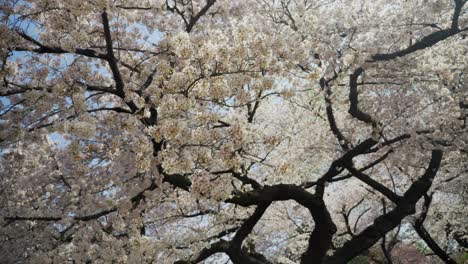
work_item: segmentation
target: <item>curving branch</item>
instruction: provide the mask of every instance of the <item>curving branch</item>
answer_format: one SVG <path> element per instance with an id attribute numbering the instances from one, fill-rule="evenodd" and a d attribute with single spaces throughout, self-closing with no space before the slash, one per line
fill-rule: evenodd
<path id="1" fill-rule="evenodd" d="M 350 75 L 350 79 L 349 84 L 350 90 L 349 94 L 350 106 L 348 113 L 353 117 L 367 124 L 372 125 L 376 129 L 378 125 L 378 121 L 374 119 L 371 115 L 360 110 L 358 106 L 359 101 L 358 100 L 358 96 L 357 85 L 358 87 L 357 79 L 364 73 L 364 69 L 361 67 L 359 67 Z"/>
<path id="2" fill-rule="evenodd" d="M 450 264 L 456 264 L 456 261 L 449 256 L 437 243 L 426 229 L 424 226 L 424 222 L 427 216 L 432 200 L 432 194 L 430 195 L 424 194 L 424 202 L 421 214 L 416 220 L 413 226 L 415 230 L 419 236 L 428 246 L 434 253 L 436 255 L 445 263 Z"/>
<path id="3" fill-rule="evenodd" d="M 388 232 L 399 225 L 403 219 L 407 216 L 415 213 L 416 204 L 419 200 L 429 190 L 441 164 L 443 153 L 441 150 L 433 150 L 432 153 L 430 162 L 428 167 L 423 175 L 411 185 L 395 208 L 387 213 L 382 215 L 375 219 L 374 223 L 368 227 L 363 231 L 344 244 L 341 248 L 337 249 L 333 255 L 326 258 L 325 263 L 328 264 L 340 264 L 349 261 L 376 243 Z"/>
<path id="4" fill-rule="evenodd" d="M 269 207 L 270 203 L 259 205 L 251 216 L 247 218 L 237 231 L 234 237 L 230 242 L 222 239 L 213 243 L 208 247 L 201 250 L 196 256 L 192 257 L 192 260 L 180 260 L 175 262 L 175 264 L 181 264 L 198 263 L 208 258 L 217 253 L 226 253 L 230 258 L 233 263 L 246 264 L 264 264 L 269 263 L 264 256 L 258 253 L 250 253 L 242 248 L 242 243 L 245 239 L 252 231 L 257 222 L 259 221 L 266 210 Z"/>
<path id="5" fill-rule="evenodd" d="M 302 254 L 301 263 L 310 263 L 313 261 L 319 263 L 324 259 L 329 248 L 330 250 L 332 238 L 336 231 L 336 227 L 332 220 L 330 215 L 321 197 L 318 197 L 308 192 L 299 186 L 287 184 L 279 184 L 272 186 L 264 186 L 263 188 L 244 193 L 241 193 L 225 201 L 226 202 L 244 206 L 267 204 L 276 201 L 280 201 L 293 200 L 305 207 L 310 211 L 315 224 L 314 230 L 309 238 L 309 242 L 307 250 Z"/>
<path id="6" fill-rule="evenodd" d="M 359 169 L 360 172 L 363 172 L 372 168 L 378 164 L 382 162 L 387 158 L 389 154 L 393 152 L 393 150 L 389 150 L 383 155 L 377 159 L 365 166 Z M 328 180 L 328 182 L 335 182 L 351 178 L 353 175 L 350 173 L 346 174 L 346 175 L 338 177 L 334 177 Z M 301 186 L 306 189 L 317 185 L 319 181 L 307 181 L 309 182 L 305 182 L 300 185 Z"/>
<path id="7" fill-rule="evenodd" d="M 328 82 L 324 78 L 320 78 L 320 86 L 323 91 L 325 91 L 325 95 L 324 96 L 327 118 L 330 128 L 332 132 L 335 136 L 337 138 L 338 142 L 343 150 L 345 151 L 349 151 L 350 149 L 350 144 L 349 140 L 345 137 L 339 129 L 335 119 L 335 116 L 333 110 L 332 102 L 331 100 L 332 92 Z"/>
<path id="8" fill-rule="evenodd" d="M 369 186 L 375 190 L 379 192 L 391 201 L 395 203 L 399 203 L 400 202 L 402 197 L 399 196 L 382 184 L 376 181 L 361 171 L 358 170 L 352 166 L 346 166 L 347 170 L 355 177 Z"/>
<path id="9" fill-rule="evenodd" d="M 369 62 L 378 61 L 386 61 L 405 56 L 419 50 L 425 49 L 432 46 L 457 34 L 468 29 L 459 29 L 459 18 L 463 7 L 467 1 L 463 0 L 454 0 L 455 4 L 454 14 L 453 14 L 451 26 L 450 28 L 445 29 L 434 32 L 424 37 L 420 40 L 406 48 L 401 50 L 390 53 L 379 53 L 372 56 L 372 60 Z"/>
<path id="10" fill-rule="evenodd" d="M 313 185 L 316 185 L 316 193 L 319 197 L 323 197 L 325 188 L 325 184 L 328 182 L 332 182 L 334 177 L 338 175 L 343 171 L 346 166 L 352 165 L 352 159 L 359 155 L 364 154 L 378 142 L 377 140 L 372 138 L 368 138 L 360 143 L 340 157 L 333 162 L 330 166 L 327 172 L 316 181 Z"/>
<path id="11" fill-rule="evenodd" d="M 256 208 L 254 212 L 242 225 L 236 233 L 230 244 L 230 250 L 229 254 L 231 259 L 234 263 L 243 263 L 243 258 L 241 253 L 242 243 L 252 231 L 254 227 L 261 218 L 271 203 L 267 203 L 265 204 L 261 204 Z"/>

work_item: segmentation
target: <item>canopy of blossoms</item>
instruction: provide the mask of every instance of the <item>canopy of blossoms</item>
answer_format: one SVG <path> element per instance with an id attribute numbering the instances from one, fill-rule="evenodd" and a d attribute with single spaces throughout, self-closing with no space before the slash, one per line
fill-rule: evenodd
<path id="1" fill-rule="evenodd" d="M 0 262 L 11 263 L 231 263 L 240 264 L 287 263 L 462 263 L 467 260 L 468 128 L 468 0 L 155 0 L 2 0 L 0 6 Z"/>

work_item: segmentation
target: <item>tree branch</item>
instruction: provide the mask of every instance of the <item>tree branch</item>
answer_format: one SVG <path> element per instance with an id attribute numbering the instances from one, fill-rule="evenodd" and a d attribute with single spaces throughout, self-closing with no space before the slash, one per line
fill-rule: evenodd
<path id="1" fill-rule="evenodd" d="M 30 42 L 39 47 L 39 48 L 30 49 L 23 47 L 16 47 L 12 49 L 15 51 L 27 51 L 44 54 L 47 53 L 58 54 L 73 53 L 75 54 L 93 58 L 106 59 L 107 57 L 105 54 L 99 53 L 97 51 L 90 49 L 77 48 L 71 51 L 67 51 L 60 47 L 54 47 L 45 45 L 25 33 L 20 31 L 16 31 L 22 38 Z"/>
<path id="2" fill-rule="evenodd" d="M 252 231 L 257 222 L 259 221 L 266 210 L 269 207 L 270 203 L 268 203 L 264 204 L 258 205 L 254 212 L 243 224 L 237 232 L 234 237 L 231 243 L 231 248 L 233 251 L 237 251 L 241 249 L 242 243 L 245 239 Z"/>
<path id="3" fill-rule="evenodd" d="M 413 226 L 415 230 L 419 236 L 428 246 L 434 253 L 436 255 L 445 263 L 450 264 L 456 264 L 456 261 L 449 256 L 437 243 L 432 237 L 429 232 L 425 228 L 423 224 L 425 220 L 429 210 L 430 205 L 432 201 L 432 195 L 424 194 L 424 202 L 422 211 L 420 215 L 416 220 Z"/>
<path id="4" fill-rule="evenodd" d="M 102 14 L 102 18 L 104 30 L 105 39 L 106 43 L 106 52 L 107 50 L 106 58 L 113 75 L 116 86 L 116 88 L 121 97 L 124 98 L 125 96 L 124 90 L 124 86 L 125 86 L 118 68 L 117 61 L 114 54 L 113 49 L 112 39 L 110 30 L 108 16 L 106 11 L 105 10 Z"/>
<path id="5" fill-rule="evenodd" d="M 425 173 L 417 180 L 413 183 L 405 193 L 402 199 L 393 210 L 376 218 L 373 224 L 344 244 L 341 248 L 337 249 L 333 255 L 326 258 L 325 264 L 334 264 L 345 263 L 360 254 L 373 245 L 388 232 L 400 224 L 404 217 L 414 214 L 417 201 L 428 191 L 437 172 L 440 167 L 443 154 L 441 150 L 433 150 L 432 153 L 429 165 Z"/>
<path id="6" fill-rule="evenodd" d="M 425 49 L 434 45 L 441 41 L 451 37 L 462 31 L 458 27 L 458 23 L 461 11 L 464 5 L 468 1 L 460 0 L 455 0 L 455 8 L 454 13 L 452 19 L 451 27 L 450 28 L 434 32 L 424 37 L 419 41 L 402 50 L 397 51 L 392 53 L 383 54 L 379 53 L 372 56 L 372 61 L 386 61 L 390 60 L 407 55 L 419 50 Z"/>
<path id="7" fill-rule="evenodd" d="M 217 0 L 207 0 L 206 4 L 195 16 L 191 16 L 190 19 L 190 20 L 186 27 L 186 32 L 190 33 L 197 22 L 209 9 L 216 1 Z"/>
<path id="8" fill-rule="evenodd" d="M 393 202 L 396 204 L 400 201 L 402 197 L 399 196 L 389 189 L 383 185 L 373 179 L 369 176 L 362 172 L 356 169 L 352 166 L 346 166 L 347 170 L 354 176 L 372 188 L 376 190 Z"/>

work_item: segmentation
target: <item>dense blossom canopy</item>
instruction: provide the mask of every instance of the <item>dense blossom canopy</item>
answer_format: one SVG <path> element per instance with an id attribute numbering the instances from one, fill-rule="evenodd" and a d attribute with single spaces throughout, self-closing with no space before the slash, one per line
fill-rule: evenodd
<path id="1" fill-rule="evenodd" d="M 466 215 L 468 158 L 468 0 L 144 0 L 3 0 L 0 4 L 0 250 L 1 263 L 315 263 L 462 263 L 467 257 L 468 236 Z"/>

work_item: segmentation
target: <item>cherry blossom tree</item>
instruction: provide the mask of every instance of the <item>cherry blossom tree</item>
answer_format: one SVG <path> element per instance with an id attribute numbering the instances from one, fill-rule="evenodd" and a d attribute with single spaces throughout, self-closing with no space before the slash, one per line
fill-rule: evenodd
<path id="1" fill-rule="evenodd" d="M 411 263 L 455 263 L 464 261 L 468 242 L 466 221 L 468 158 L 468 0 L 246 0 L 240 1 L 218 0 L 87 0 L 5 0 L 1 2 L 0 80 L 0 254 L 4 263 Z"/>

